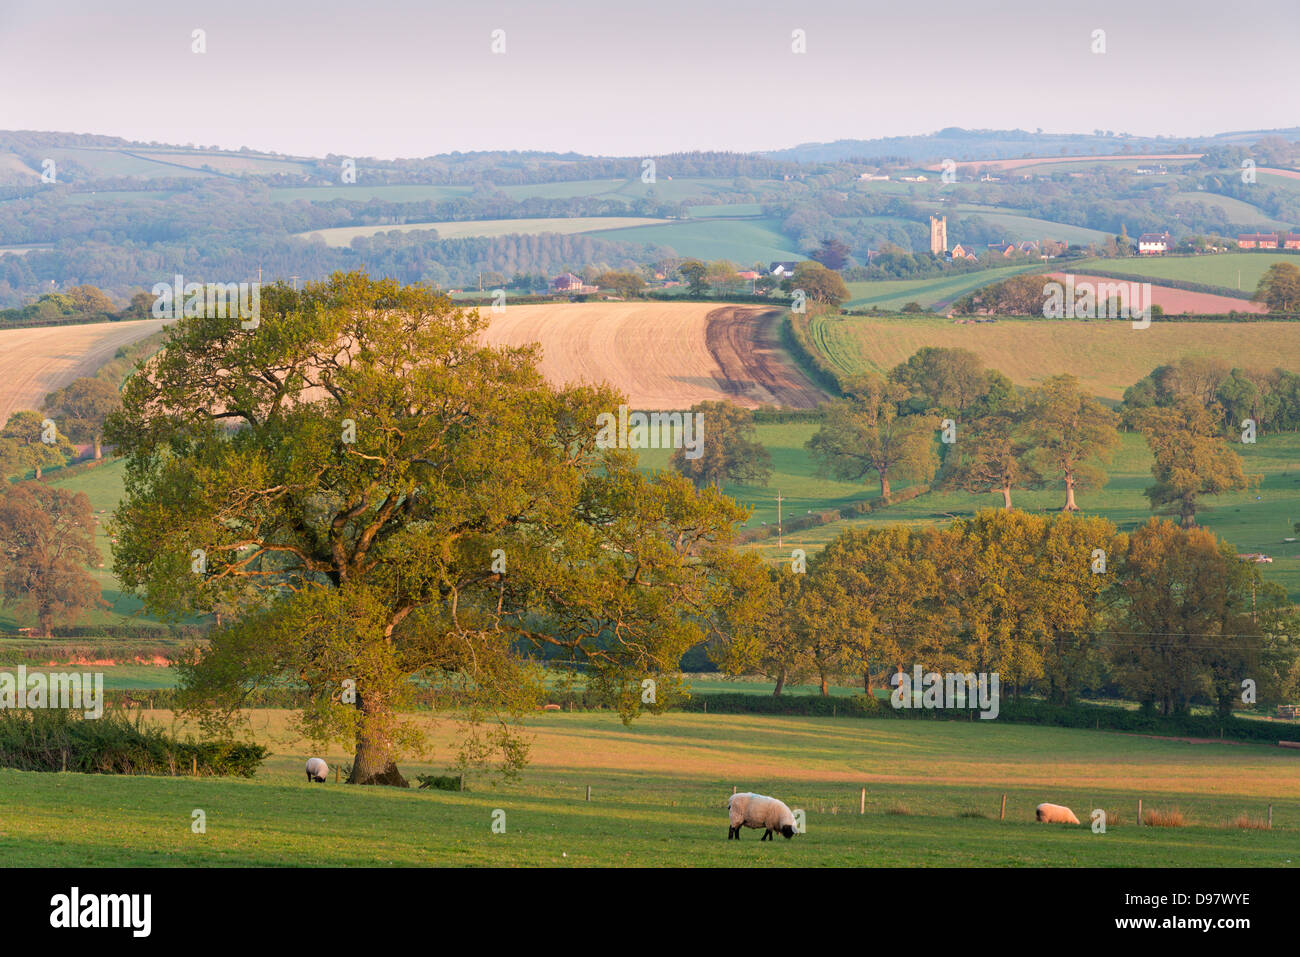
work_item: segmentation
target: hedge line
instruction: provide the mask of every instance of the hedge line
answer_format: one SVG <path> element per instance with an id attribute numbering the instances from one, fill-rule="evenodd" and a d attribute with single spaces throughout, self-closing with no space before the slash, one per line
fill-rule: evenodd
<path id="1" fill-rule="evenodd" d="M 929 485 L 922 484 L 904 489 L 893 494 L 888 502 L 880 499 L 857 502 L 850 505 L 798 517 L 782 522 L 781 530 L 783 534 L 789 534 L 864 515 L 913 499 L 932 490 Z M 774 524 L 741 532 L 736 537 L 737 543 L 751 543 L 777 536 L 777 527 Z"/>
<path id="2" fill-rule="evenodd" d="M 1084 704 L 1055 705 L 1036 699 L 1003 700 L 996 720 L 1006 723 L 1157 734 L 1162 735 L 1272 742 L 1280 740 L 1300 741 L 1300 726 L 1239 718 L 1234 716 L 1164 715 L 1154 712 Z M 982 720 L 975 709 L 895 709 L 884 700 L 859 694 L 851 697 L 723 693 L 696 694 L 673 710 L 716 713 L 739 713 L 923 720 Z"/>
<path id="3" fill-rule="evenodd" d="M 233 776 L 251 777 L 268 754 L 267 748 L 252 743 L 179 741 L 158 727 L 144 724 L 139 714 L 133 720 L 122 712 L 106 712 L 102 717 L 92 720 L 62 709 L 0 710 L 0 765 L 27 771 L 63 771 L 114 774 Z"/>
<path id="4" fill-rule="evenodd" d="M 781 322 L 780 334 L 782 343 L 800 368 L 815 383 L 834 396 L 843 396 L 843 390 L 838 373 L 821 355 L 812 343 L 809 333 L 809 322 L 811 315 L 796 319 L 795 314 L 788 312 Z"/>
<path id="5" fill-rule="evenodd" d="M 1037 699 L 1002 700 L 997 720 L 1004 723 L 1155 734 L 1168 736 L 1212 738 L 1262 742 L 1300 741 L 1300 725 L 1242 718 L 1205 715 L 1162 715 L 1155 712 L 1086 704 L 1056 705 Z M 791 695 L 709 692 L 671 701 L 667 710 L 692 713 L 747 714 L 911 720 L 980 720 L 977 709 L 895 709 L 884 699 L 859 694 L 847 696 Z M 547 704 L 557 704 L 565 711 L 601 711 L 614 709 L 608 697 L 589 690 L 571 690 L 547 695 Z M 166 709 L 175 705 L 175 690 L 166 689 L 157 691 L 105 692 L 108 705 L 131 703 Z M 308 694 L 300 689 L 270 689 L 253 694 L 247 702 L 248 707 L 297 708 L 307 704 Z M 445 702 L 436 700 L 433 689 L 417 689 L 409 706 L 416 710 L 427 710 Z"/>

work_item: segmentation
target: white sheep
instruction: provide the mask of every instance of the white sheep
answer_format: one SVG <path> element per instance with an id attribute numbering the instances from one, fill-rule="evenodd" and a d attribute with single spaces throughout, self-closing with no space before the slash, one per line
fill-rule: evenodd
<path id="1" fill-rule="evenodd" d="M 795 817 L 789 807 L 780 800 L 750 792 L 731 795 L 728 806 L 730 826 L 727 839 L 740 839 L 740 827 L 766 828 L 762 840 L 772 840 L 774 831 L 780 831 L 787 839 L 792 838 L 797 831 Z"/>
<path id="2" fill-rule="evenodd" d="M 306 763 L 306 774 L 309 782 L 326 782 L 329 771 L 328 765 L 324 760 L 317 757 L 312 757 Z"/>
<path id="3" fill-rule="evenodd" d="M 1072 811 L 1067 807 L 1049 803 L 1042 803 L 1036 807 L 1036 820 L 1045 823 L 1061 823 L 1079 825 L 1079 821 Z"/>

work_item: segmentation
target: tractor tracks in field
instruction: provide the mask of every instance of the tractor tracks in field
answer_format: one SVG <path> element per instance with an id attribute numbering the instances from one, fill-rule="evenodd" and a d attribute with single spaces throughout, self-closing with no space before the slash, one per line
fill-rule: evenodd
<path id="1" fill-rule="evenodd" d="M 779 343 L 778 331 L 783 309 L 768 307 L 725 306 L 710 311 L 706 317 L 706 346 L 718 369 L 714 377 L 720 389 L 730 397 L 756 403 L 796 409 L 812 409 L 827 399 L 826 394 L 808 378 L 789 358 Z"/>

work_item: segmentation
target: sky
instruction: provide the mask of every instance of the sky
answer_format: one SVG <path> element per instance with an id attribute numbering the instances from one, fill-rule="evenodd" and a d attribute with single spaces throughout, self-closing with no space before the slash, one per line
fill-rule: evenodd
<path id="1" fill-rule="evenodd" d="M 1026 0 L 901 3 L 896 0 L 746 0 L 534 0 L 530 2 L 410 0 L 221 0 L 117 0 L 113 2 L 0 0 L 0 128 L 98 133 L 145 141 L 390 159 L 457 151 L 512 149 L 632 156 L 688 150 L 764 150 L 811 142 L 922 134 L 948 126 L 1183 136 L 1300 125 L 1300 101 L 1291 71 L 1300 45 L 1300 0 L 1234 7 L 1217 0 Z M 193 31 L 203 30 L 207 52 L 193 53 Z M 1092 53 L 1095 30 L 1105 30 L 1105 53 Z M 803 31 L 806 52 L 794 53 L 794 31 Z"/>

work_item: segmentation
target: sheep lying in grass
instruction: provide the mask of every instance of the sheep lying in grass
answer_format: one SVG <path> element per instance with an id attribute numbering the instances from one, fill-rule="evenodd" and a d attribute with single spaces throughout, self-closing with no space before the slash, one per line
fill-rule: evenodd
<path id="1" fill-rule="evenodd" d="M 729 802 L 729 825 L 728 840 L 740 838 L 740 827 L 765 828 L 765 832 L 761 840 L 772 840 L 774 831 L 779 831 L 788 839 L 793 837 L 796 832 L 794 815 L 788 806 L 780 800 L 749 792 L 731 795 Z"/>
<path id="2" fill-rule="evenodd" d="M 308 760 L 306 764 L 306 774 L 309 782 L 325 782 L 327 778 L 329 770 L 328 766 L 325 761 L 317 757 L 313 757 Z"/>
<path id="3" fill-rule="evenodd" d="M 1042 803 L 1036 807 L 1036 820 L 1045 823 L 1062 823 L 1078 825 L 1080 822 L 1069 808 L 1051 803 Z"/>

